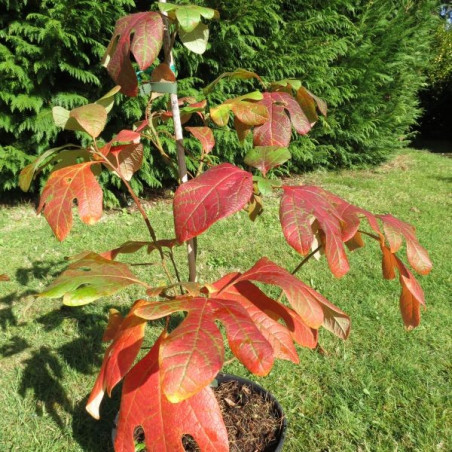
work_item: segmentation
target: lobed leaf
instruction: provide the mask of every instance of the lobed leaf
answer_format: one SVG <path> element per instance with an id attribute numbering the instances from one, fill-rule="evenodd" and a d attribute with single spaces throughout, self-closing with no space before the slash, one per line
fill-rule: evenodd
<path id="1" fill-rule="evenodd" d="M 309 327 L 317 329 L 322 325 L 324 318 L 323 311 L 317 300 L 312 294 L 308 287 L 294 276 L 265 257 L 259 260 L 253 267 L 236 279 L 235 284 L 241 281 L 251 280 L 278 286 L 283 290 L 293 308 L 300 316 Z"/>
<path id="2" fill-rule="evenodd" d="M 191 51 L 197 54 L 202 54 L 206 51 L 209 38 L 209 30 L 208 26 L 200 22 L 192 31 L 188 31 L 182 30 L 179 32 L 179 36 L 183 45 Z"/>
<path id="3" fill-rule="evenodd" d="M 215 319 L 222 322 L 226 330 L 226 334 L 231 350 L 242 363 L 252 372 L 258 375 L 267 375 L 273 364 L 273 352 L 272 347 L 256 326 L 243 306 L 235 300 L 224 297 L 219 298 L 189 297 L 184 296 L 171 301 L 151 303 L 136 311 L 138 315 L 149 320 L 160 318 L 179 311 L 184 311 L 188 313 L 182 323 L 163 340 L 160 353 L 160 359 L 163 391 L 171 402 L 176 403 L 186 399 L 197 393 L 211 381 L 221 369 L 224 361 L 224 352 L 222 336 L 215 323 Z"/>
<path id="4" fill-rule="evenodd" d="M 141 12 L 122 17 L 117 21 L 112 38 L 103 57 L 102 62 L 115 82 L 121 86 L 121 92 L 129 96 L 135 97 L 138 93 L 138 81 L 134 69 L 130 60 L 129 53 L 132 53 L 140 69 L 144 70 L 151 66 L 159 54 L 163 41 L 163 23 L 160 14 L 153 12 Z"/>
<path id="5" fill-rule="evenodd" d="M 92 224 L 96 222 L 101 218 L 102 212 L 102 190 L 91 170 L 92 165 L 96 162 L 85 162 L 54 171 L 50 176 L 43 190 L 38 208 L 38 214 L 43 210 L 44 215 L 56 236 L 61 241 L 65 239 L 72 227 L 72 206 L 75 198 L 77 201 L 78 209 L 81 220 L 87 224 Z"/>
<path id="6" fill-rule="evenodd" d="M 228 163 L 224 163 L 208 170 L 200 176 L 181 185 L 176 191 L 173 204 L 174 217 L 176 236 L 179 242 L 183 242 L 202 233 L 217 221 L 231 215 L 240 210 L 248 203 L 253 191 L 252 175 Z"/>
<path id="7" fill-rule="evenodd" d="M 138 280 L 130 270 L 126 264 L 113 261 L 106 259 L 99 255 L 91 252 L 87 254 L 82 258 L 70 264 L 66 270 L 43 292 L 38 296 L 42 297 L 55 298 L 63 297 L 63 304 L 70 306 L 77 306 L 87 304 L 96 300 L 101 297 L 111 295 L 128 286 L 134 284 L 139 284 L 147 287 L 147 284 Z"/>
<path id="8" fill-rule="evenodd" d="M 222 418 L 220 409 L 211 388 L 205 387 L 195 395 L 179 403 L 173 403 L 169 402 L 163 392 L 161 383 L 162 379 L 159 358 L 161 343 L 166 337 L 162 336 L 154 345 L 150 352 L 128 373 L 123 384 L 115 447 L 115 452 L 134 452 L 134 432 L 136 427 L 141 426 L 144 431 L 147 450 L 171 452 L 183 452 L 182 437 L 186 433 L 192 436 L 204 452 L 229 452 L 227 433 Z"/>

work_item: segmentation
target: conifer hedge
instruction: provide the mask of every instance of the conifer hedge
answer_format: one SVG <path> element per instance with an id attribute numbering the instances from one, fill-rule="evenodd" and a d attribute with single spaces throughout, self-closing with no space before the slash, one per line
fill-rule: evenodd
<path id="1" fill-rule="evenodd" d="M 326 100 L 329 106 L 329 116 L 315 127 L 309 137 L 301 137 L 292 144 L 292 170 L 304 170 L 319 167 L 348 167 L 381 162 L 394 149 L 409 144 L 410 130 L 420 113 L 417 94 L 426 81 L 425 70 L 431 58 L 431 43 L 437 24 L 437 0 L 195 0 L 190 2 L 218 8 L 223 20 L 211 26 L 210 48 L 202 57 L 178 51 L 178 75 L 187 78 L 180 85 L 181 95 L 191 94 L 224 72 L 240 67 L 254 71 L 269 80 L 299 78 L 307 88 Z M 38 2 L 0 0 L 4 12 L 0 13 L 0 169 L 0 191 L 15 187 L 17 172 L 32 156 L 54 145 L 73 140 L 70 135 L 57 132 L 51 123 L 50 108 L 56 104 L 71 108 L 94 99 L 113 85 L 98 62 L 111 33 L 116 18 L 128 11 L 149 9 L 149 1 L 117 0 L 100 1 L 86 0 L 50 0 Z M 156 186 L 172 177 L 148 148 L 147 166 L 141 171 L 137 189 L 145 185 Z M 143 99 L 123 99 L 121 106 L 115 108 L 110 124 L 137 121 Z M 232 161 L 245 153 L 232 132 L 217 132 L 217 151 Z M 227 96 L 221 85 L 210 96 L 218 102 Z M 252 84 L 241 83 L 244 91 L 253 88 Z M 167 139 L 166 144 L 170 153 L 172 144 Z"/>

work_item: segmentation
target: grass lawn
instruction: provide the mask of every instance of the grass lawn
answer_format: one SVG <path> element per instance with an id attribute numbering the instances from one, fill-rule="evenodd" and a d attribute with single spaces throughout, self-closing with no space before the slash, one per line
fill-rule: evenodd
<path id="1" fill-rule="evenodd" d="M 368 240 L 365 248 L 350 254 L 351 272 L 339 280 L 330 275 L 325 259 L 309 261 L 298 276 L 352 316 L 352 333 L 345 343 L 322 330 L 319 338 L 326 355 L 299 348 L 300 365 L 277 361 L 269 376 L 259 381 L 274 393 L 286 411 L 289 423 L 286 451 L 452 451 L 451 362 L 452 355 L 451 322 L 452 227 L 451 206 L 452 160 L 424 152 L 407 150 L 380 168 L 355 172 L 315 173 L 299 181 L 319 184 L 350 201 L 376 213 L 390 212 L 403 220 L 416 225 L 419 239 L 429 251 L 434 264 L 432 274 L 420 278 L 429 308 L 423 312 L 421 326 L 410 332 L 404 331 L 398 310 L 399 286 L 397 281 L 386 281 L 381 278 L 380 253 L 375 244 Z M 139 289 L 132 289 L 80 308 L 63 307 L 60 300 L 36 299 L 34 294 L 44 289 L 65 266 L 65 257 L 89 249 L 101 252 L 129 240 L 147 240 L 146 231 L 137 212 L 108 212 L 95 227 L 84 226 L 77 218 L 72 234 L 60 245 L 53 236 L 44 219 L 35 215 L 31 205 L 0 210 L 0 273 L 7 273 L 12 281 L 0 283 L 0 451 L 76 451 L 95 452 L 111 450 L 111 428 L 118 404 L 118 391 L 103 401 L 101 421 L 92 420 L 84 408 L 102 360 L 104 347 L 100 342 L 110 306 L 126 312 L 132 301 L 144 293 Z M 301 259 L 283 240 L 277 217 L 277 197 L 266 201 L 266 213 L 255 223 L 246 220 L 244 212 L 218 223 L 199 239 L 199 267 L 201 281 L 211 281 L 228 271 L 247 269 L 263 255 L 292 270 Z M 170 202 L 160 201 L 146 206 L 160 238 L 172 238 Z M 159 267 L 135 266 L 138 277 L 149 271 L 156 286 L 166 281 Z M 249 377 L 246 370 L 235 361 L 227 366 L 226 371 Z M 158 259 L 138 254 L 123 259 L 131 262 Z M 148 325 L 148 337 L 153 340 L 159 332 L 159 325 Z"/>

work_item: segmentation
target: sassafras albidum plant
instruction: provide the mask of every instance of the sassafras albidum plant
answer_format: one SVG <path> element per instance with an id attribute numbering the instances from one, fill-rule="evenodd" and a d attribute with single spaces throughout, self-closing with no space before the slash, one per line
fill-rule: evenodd
<path id="1" fill-rule="evenodd" d="M 317 186 L 287 186 L 267 177 L 267 173 L 291 157 L 288 149 L 293 127 L 298 134 L 307 134 L 321 114 L 326 115 L 326 104 L 303 87 L 299 80 L 264 81 L 255 73 L 242 69 L 224 74 L 195 97 L 177 98 L 172 48 L 177 37 L 191 52 L 204 53 L 210 31 L 204 21 L 219 18 L 218 11 L 193 5 L 177 5 L 159 2 L 159 12 L 143 12 L 123 17 L 118 21 L 103 62 L 117 86 L 96 102 L 70 110 L 54 107 L 54 121 L 63 128 L 86 133 L 91 143 L 85 147 L 71 145 L 49 150 L 22 171 L 20 181 L 23 189 L 28 189 L 33 178 L 44 166 L 50 166 L 51 172 L 41 196 L 38 211 L 43 213 L 58 239 L 63 240 L 71 230 L 73 202 L 76 198 L 80 218 L 87 224 L 95 223 L 102 215 L 102 190 L 95 177 L 102 170 L 107 170 L 119 177 L 135 201 L 149 232 L 149 242 L 130 241 L 102 254 L 86 253 L 73 259 L 67 270 L 41 295 L 49 297 L 63 297 L 63 303 L 73 306 L 85 304 L 136 283 L 146 288 L 147 298 L 136 301 L 125 318 L 112 309 L 104 340 L 111 341 L 87 405 L 88 412 L 98 419 L 101 400 L 123 379 L 122 395 L 115 446 L 116 451 L 134 451 L 133 432 L 137 426 L 143 426 L 147 450 L 182 451 L 182 435 L 191 434 L 203 451 L 221 452 L 228 450 L 227 435 L 217 403 L 209 385 L 221 369 L 224 361 L 223 337 L 215 322 L 222 323 L 231 351 L 252 373 L 263 376 L 270 373 L 275 357 L 299 363 L 294 343 L 311 348 L 316 347 L 318 331 L 322 326 L 344 340 L 350 331 L 350 317 L 291 273 L 265 257 L 259 258 L 251 269 L 226 275 L 217 281 L 196 282 L 195 239 L 214 223 L 247 207 L 251 220 L 261 213 L 263 196 L 271 191 L 281 192 L 280 223 L 288 244 L 307 259 L 318 252 L 323 251 L 334 276 L 341 277 L 349 271 L 346 249 L 353 250 L 362 247 L 366 238 L 376 240 L 381 247 L 383 276 L 390 280 L 398 274 L 401 286 L 400 308 L 405 326 L 412 329 L 419 324 L 423 293 L 413 274 L 396 254 L 405 239 L 408 262 L 418 273 L 427 274 L 432 267 L 427 252 L 418 244 L 413 227 L 389 215 L 375 215 Z M 142 163 L 143 155 L 142 140 L 149 140 L 166 163 L 177 170 L 181 184 L 175 194 L 173 203 L 175 238 L 159 237 L 129 182 Z M 129 129 L 120 130 L 109 143 L 100 139 L 117 91 L 129 96 L 137 96 L 139 89 L 134 63 L 143 71 L 151 68 L 150 80 L 141 85 L 150 95 L 143 120 Z M 251 134 L 254 146 L 244 159 L 250 172 L 228 163 L 212 165 L 209 155 L 215 144 L 213 129 L 233 123 L 241 141 Z M 163 288 L 137 279 L 127 265 L 116 260 L 121 253 L 132 253 L 144 248 L 158 256 L 169 281 Z M 208 106 L 205 94 L 215 89 L 219 79 L 255 79 L 263 89 L 228 100 L 220 105 Z M 166 326 L 148 354 L 134 365 L 143 340 L 147 321 L 167 318 Z M 198 164 L 196 174 L 188 175 L 185 163 L 182 124 L 201 143 L 202 153 L 189 157 Z M 190 281 L 182 281 L 171 250 L 187 242 Z M 173 161 L 162 145 L 161 124 L 166 124 L 176 143 L 178 161 Z M 279 286 L 287 299 L 287 305 L 268 297 L 254 282 Z M 171 111 L 157 110 L 155 100 L 163 95 L 170 98 Z M 180 312 L 186 313 L 175 329 L 169 330 L 169 317 Z"/>

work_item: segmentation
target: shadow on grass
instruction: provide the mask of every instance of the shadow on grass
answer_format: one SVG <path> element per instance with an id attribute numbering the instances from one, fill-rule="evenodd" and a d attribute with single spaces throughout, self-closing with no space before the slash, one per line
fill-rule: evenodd
<path id="1" fill-rule="evenodd" d="M 6 331 L 7 328 L 19 326 L 18 321 L 13 311 L 13 303 L 23 299 L 27 296 L 35 294 L 30 290 L 26 290 L 20 294 L 16 291 L 9 294 L 1 298 L 0 299 L 0 330 Z"/>
<path id="2" fill-rule="evenodd" d="M 75 323 L 79 334 L 77 338 L 58 347 L 54 350 L 64 361 L 68 365 L 73 369 L 83 374 L 91 374 L 100 368 L 103 357 L 103 353 L 102 338 L 104 330 L 103 326 L 106 320 L 106 316 L 98 313 L 88 313 L 80 309 L 64 306 L 62 306 L 38 318 L 36 321 L 41 324 L 46 332 L 52 331 L 58 328 L 64 328 L 63 323 L 67 320 Z"/>
<path id="3" fill-rule="evenodd" d="M 31 279 L 35 279 L 39 280 L 46 279 L 49 277 L 53 278 L 59 275 L 64 268 L 63 264 L 67 264 L 67 260 L 63 259 L 50 261 L 48 260 L 44 261 L 36 260 L 38 261 L 33 261 L 31 267 L 27 268 L 19 268 L 16 270 L 15 279 L 22 285 L 28 285 Z"/>
<path id="4" fill-rule="evenodd" d="M 101 407 L 101 416 L 99 420 L 96 420 L 89 415 L 85 408 L 89 396 L 87 396 L 77 404 L 73 412 L 72 419 L 72 433 L 74 440 L 78 442 L 83 451 L 88 452 L 113 452 L 112 430 L 114 425 L 114 420 L 117 414 L 120 402 L 120 391 L 117 387 L 113 392 L 111 400 L 108 396 L 104 397 Z"/>
<path id="5" fill-rule="evenodd" d="M 58 406 L 65 411 L 70 414 L 72 413 L 71 403 L 61 383 L 63 376 L 62 367 L 57 356 L 53 351 L 46 347 L 41 347 L 32 353 L 31 357 L 23 362 L 25 368 L 23 373 L 19 390 L 19 394 L 24 398 L 28 390 L 32 390 L 36 401 L 36 414 L 41 417 L 44 412 L 48 413 L 61 430 L 64 430 L 64 423 L 57 409 Z"/>

